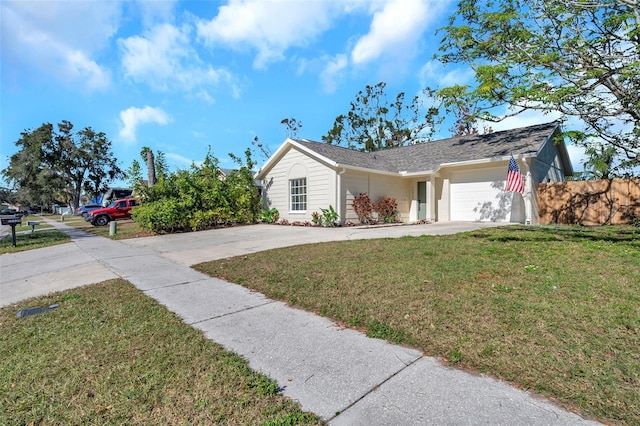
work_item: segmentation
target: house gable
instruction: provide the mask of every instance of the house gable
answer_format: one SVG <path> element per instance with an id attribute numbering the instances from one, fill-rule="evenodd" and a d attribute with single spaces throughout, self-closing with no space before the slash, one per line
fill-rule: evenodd
<path id="1" fill-rule="evenodd" d="M 293 141 L 288 141 L 282 146 L 286 147 L 279 152 L 278 161 L 271 163 L 269 169 L 265 168 L 255 177 L 262 178 L 264 207 L 269 209 L 274 207 L 278 209 L 281 218 L 291 221 L 299 221 L 309 220 L 312 211 L 318 211 L 322 208 L 326 208 L 331 203 L 336 204 L 328 200 L 336 200 L 336 173 L 331 163 L 320 157 L 312 155 Z M 293 180 L 305 180 L 306 198 L 306 210 L 291 211 L 290 185 Z"/>

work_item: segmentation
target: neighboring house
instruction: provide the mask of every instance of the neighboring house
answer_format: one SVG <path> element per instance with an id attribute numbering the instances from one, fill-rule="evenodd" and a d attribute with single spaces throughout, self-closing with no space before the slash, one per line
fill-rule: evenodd
<path id="1" fill-rule="evenodd" d="M 237 171 L 237 169 L 222 168 L 218 168 L 221 173 L 221 180 L 223 180 L 224 181 L 227 177 L 228 176 L 235 171 Z M 257 179 L 254 180 L 254 184 L 261 192 L 261 181 Z M 255 171 L 251 171 L 251 173 L 255 175 Z"/>
<path id="2" fill-rule="evenodd" d="M 557 122 L 480 135 L 462 136 L 366 153 L 333 145 L 305 140 L 287 139 L 269 159 L 255 177 L 262 180 L 264 209 L 277 208 L 280 217 L 292 221 L 310 221 L 314 212 L 333 206 L 340 216 L 340 221 L 358 223 L 357 217 L 351 206 L 353 198 L 362 193 L 367 193 L 373 202 L 384 196 L 396 198 L 402 222 L 414 222 L 425 219 L 431 221 L 483 221 L 538 223 L 537 183 L 562 181 L 573 172 L 563 138 L 555 138 L 561 131 Z M 525 194 L 504 191 L 509 161 L 513 155 L 525 178 Z"/>

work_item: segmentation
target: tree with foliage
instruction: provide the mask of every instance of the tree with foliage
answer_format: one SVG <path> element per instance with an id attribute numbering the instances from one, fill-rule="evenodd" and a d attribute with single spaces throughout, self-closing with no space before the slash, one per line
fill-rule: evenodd
<path id="1" fill-rule="evenodd" d="M 429 140 L 434 133 L 437 123 L 438 108 L 429 107 L 422 117 L 423 110 L 420 96 L 416 96 L 406 104 L 404 92 L 399 93 L 390 103 L 385 92 L 386 83 L 381 82 L 373 86 L 367 85 L 364 91 L 359 91 L 354 101 L 350 102 L 350 110 L 346 115 L 342 114 L 337 117 L 332 128 L 322 139 L 325 143 L 343 145 L 367 152 Z"/>
<path id="2" fill-rule="evenodd" d="M 149 148 L 145 146 L 141 150 L 140 154 L 142 162 L 147 166 L 147 178 L 146 187 L 151 187 L 160 180 L 166 178 L 169 173 L 169 169 L 164 152 L 158 150 L 156 154 Z M 144 188 L 141 163 L 134 159 L 131 166 L 126 170 L 125 175 L 131 187 L 140 193 L 145 193 Z"/>
<path id="3" fill-rule="evenodd" d="M 130 188 L 137 189 L 139 188 L 143 181 L 142 168 L 140 162 L 134 158 L 130 167 L 125 170 L 124 174 L 128 184 Z"/>
<path id="4" fill-rule="evenodd" d="M 261 195 L 254 178 L 256 163 L 253 159 L 251 149 L 246 149 L 244 153 L 244 160 L 231 153 L 229 155 L 236 164 L 238 168 L 233 170 L 225 179 L 225 188 L 230 202 L 230 206 L 234 214 L 234 221 L 241 223 L 253 223 L 258 219 L 261 213 Z"/>
<path id="5" fill-rule="evenodd" d="M 455 121 L 449 130 L 453 136 L 461 136 L 477 134 L 482 130 L 483 134 L 494 132 L 490 126 L 484 125 L 482 129 L 479 129 L 479 123 L 480 119 L 477 115 L 480 109 L 478 101 L 469 99 L 466 93 L 467 87 L 459 85 L 455 85 L 450 87 L 441 89 L 437 91 L 429 88 L 425 90 L 439 105 L 439 110 L 441 109 L 445 116 L 453 115 Z"/>
<path id="6" fill-rule="evenodd" d="M 567 135 L 585 146 L 598 140 L 613 148 L 623 161 L 623 168 L 640 165 L 640 28 L 640 3 L 633 0 L 562 1 L 558 0 L 459 0 L 457 11 L 451 17 L 448 25 L 438 31 L 443 34 L 438 59 L 444 63 L 467 64 L 475 73 L 476 85 L 464 86 L 466 101 L 481 106 L 474 116 L 495 122 L 506 117 L 494 114 L 498 107 L 511 107 L 509 115 L 515 115 L 527 110 L 556 111 L 567 117 L 577 117 L 586 124 L 585 130 Z"/>
<path id="7" fill-rule="evenodd" d="M 158 150 L 154 158 L 154 167 L 156 175 L 157 180 L 161 179 L 165 179 L 169 173 L 169 167 L 167 163 L 165 153 L 162 151 Z"/>
<path id="8" fill-rule="evenodd" d="M 585 150 L 589 158 L 584 165 L 584 171 L 582 175 L 585 179 L 607 180 L 617 176 L 616 169 L 614 165 L 615 155 L 616 151 L 614 147 L 601 145 L 592 144 Z"/>
<path id="9" fill-rule="evenodd" d="M 39 205 L 47 204 L 59 197 L 65 199 L 74 209 L 78 207 L 83 192 L 92 197 L 106 190 L 109 182 L 122 176 L 122 172 L 117 165 L 117 161 L 111 150 L 111 143 L 103 132 L 96 132 L 90 126 L 74 133 L 72 123 L 65 120 L 58 124 L 58 131 L 54 132 L 52 124 L 46 123 L 35 130 L 23 132 L 16 144 L 20 149 L 10 157 L 10 164 L 3 174 L 8 182 L 25 194 L 30 204 Z"/>
<path id="10" fill-rule="evenodd" d="M 47 123 L 34 130 L 21 133 L 22 137 L 15 143 L 19 150 L 11 156 L 9 165 L 2 173 L 4 177 L 16 192 L 22 192 L 22 201 L 30 205 L 42 205 L 51 203 L 54 199 L 54 195 L 60 188 L 54 177 L 53 171 L 48 168 L 45 162 L 44 141 L 48 139 L 53 139 L 53 126 Z"/>

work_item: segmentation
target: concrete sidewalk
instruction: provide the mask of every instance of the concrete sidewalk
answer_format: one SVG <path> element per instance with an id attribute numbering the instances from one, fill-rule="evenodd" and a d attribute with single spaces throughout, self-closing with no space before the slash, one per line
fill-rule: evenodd
<path id="1" fill-rule="evenodd" d="M 91 235 L 59 223 L 50 223 L 72 236 L 72 243 L 21 253 L 0 255 L 0 307 L 28 297 L 121 276 L 183 318 L 185 322 L 203 331 L 206 336 L 245 358 L 252 368 L 276 380 L 286 396 L 299 401 L 303 408 L 317 414 L 333 425 L 370 425 L 435 424 L 549 425 L 596 424 L 557 407 L 548 401 L 509 386 L 497 380 L 451 368 L 415 350 L 369 338 L 357 331 L 342 328 L 326 319 L 273 300 L 234 284 L 206 276 L 188 267 L 199 262 L 272 248 L 311 242 L 457 232 L 484 225 L 474 224 L 420 225 L 370 229 L 360 228 L 331 229 L 259 225 L 193 233 L 144 238 L 119 242 Z"/>

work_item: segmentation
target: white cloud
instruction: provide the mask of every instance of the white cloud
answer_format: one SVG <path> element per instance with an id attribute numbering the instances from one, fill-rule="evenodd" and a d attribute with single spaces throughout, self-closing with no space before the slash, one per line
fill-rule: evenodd
<path id="1" fill-rule="evenodd" d="M 159 90 L 180 89 L 190 91 L 203 86 L 216 86 L 223 82 L 233 85 L 233 77 L 226 69 L 204 65 L 191 45 L 190 28 L 186 25 L 179 27 L 168 24 L 161 24 L 152 28 L 143 36 L 135 36 L 119 40 L 125 74 L 134 81 L 148 84 L 152 87 Z M 209 97 L 209 103 L 214 100 Z"/>
<path id="2" fill-rule="evenodd" d="M 358 40 L 351 52 L 351 60 L 356 65 L 366 63 L 377 59 L 383 56 L 410 56 L 415 50 L 425 31 L 429 29 L 433 21 L 438 18 L 448 5 L 449 0 L 388 0 L 381 9 L 375 10 L 369 32 Z M 374 6 L 379 4 L 374 2 Z"/>
<path id="3" fill-rule="evenodd" d="M 139 10 L 144 27 L 150 27 L 159 22 L 171 22 L 174 17 L 174 11 L 177 1 L 175 0 L 150 1 L 146 0 L 137 0 L 134 4 Z"/>
<path id="4" fill-rule="evenodd" d="M 148 123 L 155 123 L 161 125 L 166 125 L 172 120 L 162 109 L 146 106 L 143 108 L 131 107 L 120 112 L 120 118 L 122 125 L 119 135 L 124 141 L 131 142 L 136 142 L 136 132 L 138 125 Z"/>
<path id="5" fill-rule="evenodd" d="M 197 162 L 191 159 L 185 157 L 179 154 L 170 152 L 165 154 L 166 159 L 172 163 L 176 169 L 184 169 L 190 167 L 192 164 L 201 165 L 202 161 Z"/>
<path id="6" fill-rule="evenodd" d="M 320 80 L 325 92 L 330 93 L 335 92 L 337 84 L 336 85 L 336 80 L 347 66 L 348 62 L 347 56 L 343 54 L 339 54 L 334 57 L 328 59 L 326 65 L 320 75 Z"/>
<path id="7" fill-rule="evenodd" d="M 530 126 L 553 121 L 561 118 L 561 114 L 556 112 L 551 112 L 547 114 L 537 110 L 527 110 L 517 115 L 504 118 L 502 121 L 496 123 L 480 121 L 480 125 L 481 129 L 485 124 L 493 129 L 493 131 L 499 131 Z M 509 108 L 504 115 L 511 114 L 517 110 Z"/>
<path id="8" fill-rule="evenodd" d="M 262 69 L 272 62 L 284 59 L 284 53 L 289 47 L 305 47 L 331 26 L 333 18 L 352 5 L 354 2 L 291 1 L 285 0 L 230 0 L 228 4 L 220 7 L 217 16 L 208 21 L 201 21 L 197 24 L 198 34 L 206 43 L 212 46 L 220 44 L 239 49 L 253 49 L 258 52 L 253 64 L 255 68 Z"/>
<path id="9" fill-rule="evenodd" d="M 95 62 L 86 57 L 84 53 L 80 51 L 74 51 L 72 52 L 68 52 L 66 56 L 67 61 L 66 65 L 67 75 L 73 76 L 76 79 L 84 81 L 87 88 L 93 90 L 97 90 L 107 88 L 111 82 L 111 74 L 109 70 L 101 67 Z"/>
<path id="10" fill-rule="evenodd" d="M 194 94 L 195 97 L 203 101 L 208 104 L 213 104 L 215 103 L 215 99 L 209 94 L 209 92 L 203 89 L 198 91 Z"/>
<path id="11" fill-rule="evenodd" d="M 119 26 L 121 14 L 121 5 L 115 2 L 21 1 L 3 1 L 1 5 L 2 33 L 2 58 L 6 65 L 2 67 L 10 73 L 12 69 L 19 69 L 18 65 L 25 66 L 30 70 L 36 70 L 42 75 L 72 85 L 72 84 L 92 90 L 105 89 L 111 84 L 110 72 L 93 58 L 104 50 Z"/>

